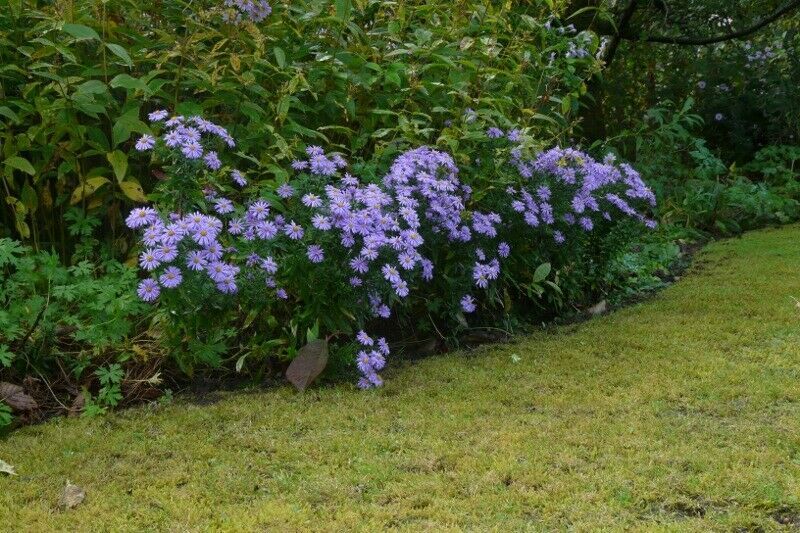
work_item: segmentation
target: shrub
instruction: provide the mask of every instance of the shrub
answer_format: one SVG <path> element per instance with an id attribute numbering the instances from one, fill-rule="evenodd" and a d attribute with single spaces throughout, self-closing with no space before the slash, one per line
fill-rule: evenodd
<path id="1" fill-rule="evenodd" d="M 502 307 L 511 289 L 532 296 L 545 280 L 539 261 L 559 261 L 559 266 L 599 260 L 583 254 L 587 244 L 603 240 L 623 219 L 655 226 L 645 213 L 655 205 L 655 197 L 629 165 L 615 165 L 612 156 L 600 163 L 579 150 L 555 148 L 526 158 L 523 131 L 504 132 L 495 126 L 478 137 L 474 171 L 462 174 L 451 155 L 427 146 L 407 150 L 396 157 L 382 178 L 368 164 L 350 166 L 343 156 L 312 145 L 291 165 L 296 177 L 272 187 L 249 183 L 244 172 L 223 163 L 236 143 L 226 129 L 198 116 L 169 116 L 165 110 L 151 113 L 158 136 L 144 135 L 135 144 L 139 152 L 153 150 L 153 160 L 164 167 L 165 178 L 154 193 L 155 207 L 137 208 L 128 215 L 127 226 L 144 231 L 139 264 L 148 275 L 139 285 L 138 294 L 144 301 L 159 301 L 159 319 L 182 366 L 190 371 L 196 364 L 221 365 L 229 341 L 248 335 L 242 357 L 275 353 L 291 360 L 299 346 L 321 334 L 325 337 L 355 334 L 363 346 L 374 345 L 363 329 L 373 318 L 390 318 L 393 309 L 408 312 L 420 310 L 447 323 L 447 316 L 462 324 L 480 307 Z M 381 384 L 376 373 L 388 351 L 384 340 L 379 340 L 380 350 L 360 353 L 361 387 Z M 462 120 L 473 122 L 469 110 Z"/>

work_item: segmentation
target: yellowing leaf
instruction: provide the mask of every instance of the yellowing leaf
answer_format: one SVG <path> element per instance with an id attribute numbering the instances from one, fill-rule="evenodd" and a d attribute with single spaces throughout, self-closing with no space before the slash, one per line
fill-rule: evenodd
<path id="1" fill-rule="evenodd" d="M 95 192 L 106 183 L 110 183 L 110 180 L 104 177 L 94 177 L 86 180 L 84 184 L 78 186 L 73 193 L 70 201 L 72 205 L 74 205 Z"/>
<path id="2" fill-rule="evenodd" d="M 116 178 L 118 183 L 122 182 L 126 174 L 128 166 L 128 160 L 126 155 L 118 149 L 105 155 L 107 159 L 112 166 Z"/>
<path id="3" fill-rule="evenodd" d="M 133 180 L 129 180 L 119 184 L 120 188 L 125 195 L 130 199 L 137 202 L 148 202 L 147 198 L 141 186 L 137 181 Z"/>

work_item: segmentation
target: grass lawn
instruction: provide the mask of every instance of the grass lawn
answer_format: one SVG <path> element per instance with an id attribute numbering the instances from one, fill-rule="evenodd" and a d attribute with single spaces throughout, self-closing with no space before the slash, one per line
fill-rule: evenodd
<path id="1" fill-rule="evenodd" d="M 566 529 L 715 530 L 800 528 L 800 315 L 791 297 L 800 297 L 800 226 L 750 233 L 743 238 L 716 243 L 702 252 L 686 277 L 651 300 L 588 322 L 518 339 L 516 343 L 438 357 L 390 369 L 384 390 L 362 393 L 349 383 L 299 394 L 287 387 L 268 391 L 222 394 L 220 402 L 202 406 L 178 401 L 166 407 L 133 409 L 101 418 L 60 420 L 19 430 L 0 442 L 0 458 L 16 466 L 19 477 L 0 476 L 0 530 L 279 530 L 527 530 Z M 86 502 L 71 511 L 58 511 L 57 501 L 67 478 L 86 489 Z"/>

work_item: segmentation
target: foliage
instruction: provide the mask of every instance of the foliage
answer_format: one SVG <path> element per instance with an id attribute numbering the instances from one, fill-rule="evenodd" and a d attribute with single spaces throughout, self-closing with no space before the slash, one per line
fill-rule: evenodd
<path id="1" fill-rule="evenodd" d="M 292 359 L 298 347 L 320 335 L 352 334 L 373 318 L 389 318 L 396 306 L 409 315 L 427 316 L 439 332 L 467 322 L 465 316 L 484 306 L 509 311 L 512 300 L 521 296 L 536 300 L 544 291 L 544 282 L 559 290 L 547 277 L 553 262 L 558 270 L 576 265 L 603 265 L 603 239 L 621 222 L 629 219 L 655 227 L 646 215 L 656 202 L 653 194 L 629 165 L 615 166 L 613 156 L 602 163 L 575 149 L 552 149 L 527 159 L 523 131 L 490 128 L 485 135 L 477 131 L 471 135 L 477 168 L 461 176 L 451 155 L 426 147 L 411 149 L 398 156 L 381 179 L 366 165 L 350 169 L 344 157 L 315 146 L 306 148 L 306 157 L 291 163 L 298 176 L 274 188 L 251 187 L 242 171 L 222 164 L 235 142 L 226 129 L 200 117 L 172 116 L 160 109 L 149 116 L 159 137 L 144 135 L 135 144 L 139 152 L 152 151 L 167 176 L 154 193 L 155 208 L 135 208 L 125 222 L 143 233 L 143 249 L 138 262 L 147 275 L 137 290 L 143 301 L 160 301 L 160 320 L 182 367 L 190 371 L 197 363 L 219 365 L 228 340 L 241 335 L 243 328 L 253 328 L 245 350 L 266 343 L 274 354 Z M 382 368 L 389 348 L 380 339 L 381 350 L 359 354 L 359 368 L 365 375 L 364 388 L 382 383 L 373 371 Z M 357 336 L 362 345 L 373 346 L 373 342 L 363 331 Z M 475 131 L 474 117 L 468 112 L 462 120 Z M 210 352 L 196 343 L 214 346 Z"/>
<path id="2" fill-rule="evenodd" d="M 0 345 L 0 379 L 13 381 L 32 374 L 44 379 L 54 378 L 75 382 L 92 383 L 86 371 L 109 361 L 122 362 L 131 359 L 136 351 L 143 351 L 131 342 L 136 329 L 136 320 L 146 316 L 147 308 L 135 297 L 136 271 L 109 258 L 95 262 L 82 258 L 70 266 L 61 264 L 56 254 L 42 251 L 37 253 L 15 241 L 3 237 L 0 241 Z M 117 397 L 110 393 L 107 398 Z"/>
<path id="3" fill-rule="evenodd" d="M 101 241 L 119 258 L 127 255 L 130 245 L 120 219 L 132 202 L 141 202 L 159 178 L 139 163 L 126 159 L 132 135 L 149 133 L 149 126 L 140 119 L 144 112 L 165 104 L 188 116 L 201 113 L 233 126 L 242 150 L 254 156 L 260 182 L 286 181 L 286 162 L 307 143 L 321 143 L 349 155 L 394 152 L 410 145 L 437 143 L 457 153 L 458 131 L 439 134 L 441 126 L 471 107 L 482 120 L 523 122 L 547 145 L 571 135 L 570 116 L 585 88 L 584 81 L 598 65 L 591 53 L 598 43 L 590 34 L 573 35 L 546 24 L 551 3 L 543 0 L 510 4 L 476 2 L 455 11 L 449 1 L 398 3 L 369 0 L 335 3 L 317 0 L 277 4 L 267 19 L 229 24 L 217 3 L 202 2 L 186 5 L 176 2 L 113 0 L 100 3 L 17 3 L 0 13 L 3 104 L 0 108 L 5 197 L 10 208 L 3 209 L 2 231 L 37 247 L 56 248 L 65 260 L 79 239 L 61 232 L 58 224 L 71 204 L 102 220 Z"/>

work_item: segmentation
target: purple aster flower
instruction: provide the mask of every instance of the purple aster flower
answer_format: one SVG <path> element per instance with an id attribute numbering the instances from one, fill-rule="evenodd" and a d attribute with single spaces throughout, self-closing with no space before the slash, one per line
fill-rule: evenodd
<path id="1" fill-rule="evenodd" d="M 308 193 L 302 197 L 302 202 L 306 207 L 313 208 L 318 208 L 322 206 L 322 200 L 317 194 Z"/>
<path id="2" fill-rule="evenodd" d="M 216 231 L 212 227 L 208 226 L 199 226 L 192 235 L 192 239 L 198 244 L 202 246 L 207 246 L 211 244 L 216 238 Z"/>
<path id="3" fill-rule="evenodd" d="M 553 236 L 554 240 L 556 244 L 560 244 L 564 243 L 566 239 L 562 232 L 557 230 L 555 230 Z"/>
<path id="4" fill-rule="evenodd" d="M 279 197 L 286 199 L 292 197 L 295 193 L 294 189 L 289 183 L 284 183 L 278 187 L 276 191 Z"/>
<path id="5" fill-rule="evenodd" d="M 317 229 L 324 231 L 330 230 L 332 226 L 329 218 L 325 216 L 320 214 L 316 214 L 312 219 L 312 225 Z"/>
<path id="6" fill-rule="evenodd" d="M 487 136 L 491 139 L 495 139 L 500 138 L 504 136 L 504 132 L 500 129 L 496 127 L 490 127 L 487 131 Z"/>
<path id="7" fill-rule="evenodd" d="M 134 208 L 126 219 L 126 224 L 129 228 L 133 229 L 152 224 L 158 219 L 158 214 L 153 208 Z"/>
<path id="8" fill-rule="evenodd" d="M 356 337 L 359 343 L 365 346 L 371 346 L 375 343 L 373 340 L 365 331 L 361 330 L 357 333 Z"/>
<path id="9" fill-rule="evenodd" d="M 396 268 L 389 264 L 384 264 L 381 270 L 385 279 L 393 284 L 400 282 L 401 280 L 399 272 Z"/>
<path id="10" fill-rule="evenodd" d="M 369 354 L 369 360 L 372 368 L 376 371 L 382 370 L 385 366 L 385 359 L 383 355 L 377 351 L 371 351 Z"/>
<path id="11" fill-rule="evenodd" d="M 248 214 L 257 220 L 264 220 L 269 213 L 270 206 L 266 201 L 262 200 L 258 200 L 251 205 L 248 209 Z"/>
<path id="12" fill-rule="evenodd" d="M 394 287 L 395 292 L 399 297 L 404 298 L 409 295 L 409 290 L 407 282 L 403 280 L 400 280 L 392 283 L 393 289 Z"/>
<path id="13" fill-rule="evenodd" d="M 210 151 L 204 156 L 203 160 L 210 170 L 218 170 L 221 166 L 221 162 L 216 152 L 214 151 Z"/>
<path id="14" fill-rule="evenodd" d="M 180 145 L 182 141 L 182 138 L 179 132 L 172 130 L 174 131 L 167 132 L 164 136 L 164 141 L 167 147 L 174 148 Z"/>
<path id="15" fill-rule="evenodd" d="M 140 299 L 146 302 L 154 301 L 160 294 L 160 288 L 155 279 L 148 278 L 141 281 L 138 286 L 137 293 Z"/>
<path id="16" fill-rule="evenodd" d="M 156 122 L 164 120 L 168 116 L 168 112 L 162 108 L 161 110 L 157 110 L 152 112 L 148 115 L 148 119 L 152 122 Z"/>
<path id="17" fill-rule="evenodd" d="M 518 142 L 521 138 L 521 131 L 517 129 L 512 129 L 506 135 L 509 141 L 516 142 Z"/>
<path id="18" fill-rule="evenodd" d="M 467 313 L 471 313 L 476 310 L 476 306 L 474 298 L 470 295 L 465 295 L 460 302 L 462 310 Z"/>
<path id="19" fill-rule="evenodd" d="M 313 263 L 321 263 L 324 259 L 324 250 L 318 245 L 311 245 L 307 247 L 307 256 L 309 260 Z"/>
<path id="20" fill-rule="evenodd" d="M 174 288 L 178 286 L 182 281 L 182 275 L 181 271 L 176 267 L 172 266 L 167 268 L 164 272 L 159 278 L 161 285 L 166 288 Z"/>
<path id="21" fill-rule="evenodd" d="M 226 198 L 219 198 L 214 201 L 215 206 L 214 207 L 215 211 L 220 214 L 226 214 L 230 213 L 234 211 L 234 207 L 232 201 Z"/>
<path id="22" fill-rule="evenodd" d="M 357 353 L 356 359 L 356 364 L 359 371 L 366 375 L 367 374 L 374 372 L 370 355 L 366 351 L 362 350 Z"/>
<path id="23" fill-rule="evenodd" d="M 281 288 L 276 289 L 276 296 L 281 299 L 288 299 L 288 295 L 285 289 Z"/>
<path id="24" fill-rule="evenodd" d="M 299 240 L 303 238 L 304 232 L 303 227 L 292 220 L 284 227 L 284 233 L 292 239 L 295 240 Z"/>
<path id="25" fill-rule="evenodd" d="M 246 186 L 248 182 L 241 171 L 235 169 L 231 171 L 231 178 L 238 186 L 242 187 Z"/>
<path id="26" fill-rule="evenodd" d="M 291 166 L 294 170 L 299 171 L 305 170 L 308 166 L 308 162 L 307 161 L 299 160 L 294 160 L 291 162 Z"/>
<path id="27" fill-rule="evenodd" d="M 350 286 L 355 287 L 359 287 L 363 284 L 363 280 L 356 276 L 354 276 L 349 279 Z"/>
<path id="28" fill-rule="evenodd" d="M 136 150 L 140 151 L 144 151 L 152 149 L 155 145 L 155 140 L 153 136 L 148 134 L 143 134 L 137 141 L 135 145 Z"/>
<path id="29" fill-rule="evenodd" d="M 151 271 L 158 267 L 161 263 L 161 258 L 159 253 L 157 249 L 149 248 L 141 253 L 139 257 L 139 263 L 142 268 L 148 271 Z"/>
<path id="30" fill-rule="evenodd" d="M 186 264 L 189 269 L 195 271 L 200 271 L 204 270 L 207 265 L 207 261 L 204 256 L 203 252 L 198 250 L 189 252 L 187 256 Z"/>
<path id="31" fill-rule="evenodd" d="M 504 242 L 502 242 L 498 244 L 498 255 L 503 258 L 507 258 L 510 254 L 511 249 L 508 243 Z"/>
<path id="32" fill-rule="evenodd" d="M 183 144 L 181 150 L 184 156 L 189 159 L 197 159 L 201 157 L 203 153 L 202 147 L 198 141 L 192 140 Z"/>
<path id="33" fill-rule="evenodd" d="M 177 257 L 178 253 L 177 247 L 173 245 L 166 243 L 162 243 L 157 250 L 157 254 L 159 255 L 159 259 L 163 262 L 171 262 Z"/>
<path id="34" fill-rule="evenodd" d="M 275 274 L 278 269 L 278 265 L 276 261 L 271 256 L 267 256 L 261 263 L 261 268 L 265 270 L 268 274 Z"/>
<path id="35" fill-rule="evenodd" d="M 388 344 L 385 338 L 383 337 L 382 337 L 378 339 L 377 343 L 378 351 L 384 355 L 385 356 L 390 354 L 390 352 Z"/>

